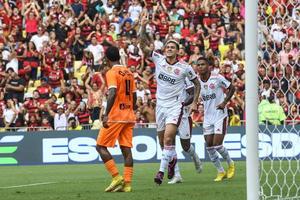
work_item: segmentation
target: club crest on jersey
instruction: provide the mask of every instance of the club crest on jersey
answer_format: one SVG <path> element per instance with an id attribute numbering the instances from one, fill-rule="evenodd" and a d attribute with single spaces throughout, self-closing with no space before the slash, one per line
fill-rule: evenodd
<path id="1" fill-rule="evenodd" d="M 209 86 L 210 89 L 215 89 L 215 86 L 212 82 Z"/>
<path id="2" fill-rule="evenodd" d="M 175 74 L 178 75 L 180 74 L 180 71 L 177 67 L 174 71 Z"/>

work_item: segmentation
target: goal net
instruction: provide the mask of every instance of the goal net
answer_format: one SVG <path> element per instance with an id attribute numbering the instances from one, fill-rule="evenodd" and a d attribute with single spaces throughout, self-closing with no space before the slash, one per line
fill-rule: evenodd
<path id="1" fill-rule="evenodd" d="M 260 106 L 263 100 L 268 98 L 273 91 L 275 95 L 275 102 L 282 107 L 286 116 L 285 124 L 277 126 L 267 125 L 262 125 L 260 109 L 259 112 L 260 123 L 259 132 L 259 147 L 260 169 L 260 199 L 269 200 L 273 199 L 300 200 L 300 116 L 300 80 L 300 49 L 300 0 L 258 0 L 258 44 L 259 48 L 258 57 L 259 88 Z"/>
<path id="2" fill-rule="evenodd" d="M 284 200 L 282 199 L 291 200 L 300 200 L 300 135 L 299 126 L 295 125 L 286 125 L 284 126 L 261 126 L 259 136 L 259 146 L 260 168 L 260 193 L 261 199 L 266 200 L 277 199 Z"/>

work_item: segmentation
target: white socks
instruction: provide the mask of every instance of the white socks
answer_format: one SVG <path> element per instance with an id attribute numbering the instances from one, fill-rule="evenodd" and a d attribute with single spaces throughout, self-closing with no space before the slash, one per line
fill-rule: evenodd
<path id="1" fill-rule="evenodd" d="M 229 166 L 233 161 L 230 157 L 228 152 L 226 148 L 222 145 L 218 145 L 220 146 L 216 146 L 214 147 L 219 154 L 223 157 L 223 160 L 224 158 Z"/>
<path id="2" fill-rule="evenodd" d="M 180 171 L 178 163 L 178 161 L 175 166 L 175 176 L 177 177 L 181 177 Z"/>
<path id="3" fill-rule="evenodd" d="M 206 147 L 208 154 L 212 162 L 215 166 L 217 168 L 218 172 L 225 172 L 223 167 L 220 161 L 218 153 L 214 147 Z"/>
<path id="4" fill-rule="evenodd" d="M 165 146 L 162 152 L 162 157 L 160 165 L 160 167 L 159 171 L 164 172 L 165 172 L 166 168 L 167 168 L 170 161 L 175 157 L 177 157 L 177 154 L 175 150 L 175 146 Z M 179 171 L 179 168 L 178 169 Z"/>

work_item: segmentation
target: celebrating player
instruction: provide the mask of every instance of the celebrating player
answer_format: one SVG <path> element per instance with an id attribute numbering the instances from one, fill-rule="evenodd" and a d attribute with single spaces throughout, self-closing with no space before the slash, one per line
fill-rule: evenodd
<path id="1" fill-rule="evenodd" d="M 235 170 L 234 162 L 230 157 L 226 148 L 222 145 L 226 132 L 228 115 L 226 105 L 233 95 L 235 91 L 234 86 L 220 74 L 215 74 L 210 71 L 208 60 L 204 57 L 200 57 L 197 62 L 200 76 L 201 92 L 201 96 L 203 101 L 204 107 L 204 115 L 203 132 L 206 143 L 206 148 L 209 156 L 218 171 L 217 177 L 213 181 L 221 181 L 226 177 L 230 179 L 234 176 Z M 229 167 L 226 173 L 221 163 L 219 158 L 219 154 L 226 160 Z M 229 90 L 224 99 L 224 88 Z"/>
<path id="2" fill-rule="evenodd" d="M 164 133 L 163 140 L 163 150 L 160 168 L 154 179 L 155 182 L 160 185 L 163 180 L 165 170 L 169 164 L 169 178 L 174 176 L 174 171 L 177 160 L 177 156 L 174 143 L 177 129 L 181 122 L 184 107 L 183 102 L 184 102 L 185 80 L 187 78 L 192 81 L 195 86 L 194 91 L 194 98 L 191 107 L 196 108 L 200 91 L 200 84 L 192 67 L 186 63 L 177 60 L 177 54 L 179 50 L 179 45 L 177 41 L 173 40 L 168 40 L 164 45 L 165 56 L 155 52 L 152 52 L 147 43 L 152 42 L 148 35 L 146 33 L 146 26 L 148 22 L 147 18 L 143 16 L 141 23 L 141 28 L 140 37 L 141 41 L 140 46 L 146 57 L 150 54 L 155 66 L 155 74 L 157 82 L 157 91 L 156 96 L 157 98 L 156 115 L 157 130 L 159 135 Z"/>
<path id="3" fill-rule="evenodd" d="M 202 164 L 194 148 L 191 144 L 190 142 L 192 131 L 192 119 L 190 116 L 190 112 L 188 107 L 187 106 L 191 104 L 193 100 L 194 96 L 194 86 L 187 78 L 186 80 L 186 89 L 185 96 L 186 96 L 184 104 L 186 106 L 183 111 L 183 116 L 180 124 L 178 128 L 178 131 L 180 138 L 181 145 L 185 153 L 189 155 L 192 159 L 194 163 L 196 171 L 196 172 L 201 173 L 202 171 Z M 175 172 L 174 177 L 167 183 L 170 184 L 181 183 L 182 181 L 182 176 L 181 178 L 179 167 L 177 161 L 175 168 Z M 159 135 L 160 143 L 162 146 L 163 144 L 163 134 Z M 168 176 L 171 177 L 170 173 Z M 175 145 L 175 140 L 174 143 Z"/>
<path id="4" fill-rule="evenodd" d="M 102 119 L 104 128 L 101 129 L 97 139 L 97 149 L 104 163 L 107 170 L 112 176 L 112 182 L 105 190 L 105 192 L 114 192 L 118 191 L 127 192 L 131 192 L 131 182 L 133 171 L 133 161 L 131 149 L 132 145 L 133 130 L 135 119 L 134 109 L 136 108 L 136 98 L 134 76 L 127 68 L 119 64 L 120 57 L 118 48 L 112 46 L 107 48 L 106 53 L 105 53 L 108 60 L 108 64 L 111 68 L 106 74 L 108 89 L 107 107 Z M 107 149 L 107 147 L 114 147 L 117 138 L 124 158 L 124 179 L 119 173 L 115 163 L 111 155 Z"/>

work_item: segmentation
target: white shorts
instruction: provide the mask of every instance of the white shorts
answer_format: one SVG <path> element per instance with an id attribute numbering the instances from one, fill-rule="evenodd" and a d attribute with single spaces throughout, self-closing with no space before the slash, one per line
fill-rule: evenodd
<path id="1" fill-rule="evenodd" d="M 183 113 L 183 107 L 182 105 L 178 105 L 173 107 L 162 107 L 157 105 L 156 108 L 156 116 L 157 130 L 158 132 L 161 131 L 165 130 L 166 124 L 174 124 L 178 126 L 181 125 L 178 123 L 180 123 Z"/>
<path id="2" fill-rule="evenodd" d="M 204 122 L 203 125 L 203 135 L 221 134 L 226 134 L 227 129 L 228 117 L 224 117 L 226 118 L 223 118 L 219 120 L 214 123 Z"/>
<path id="3" fill-rule="evenodd" d="M 192 130 L 192 118 L 190 116 L 186 117 L 187 116 L 183 117 L 180 124 L 178 128 L 178 132 L 181 139 L 189 139 L 191 138 Z"/>

